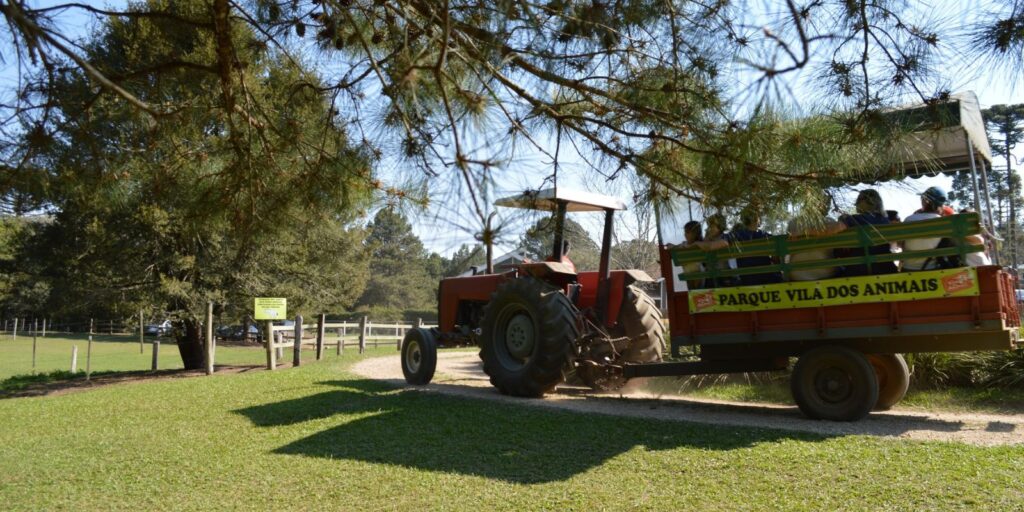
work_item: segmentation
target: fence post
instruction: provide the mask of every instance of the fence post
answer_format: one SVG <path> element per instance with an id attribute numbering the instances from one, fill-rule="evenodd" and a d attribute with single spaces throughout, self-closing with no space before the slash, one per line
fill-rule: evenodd
<path id="1" fill-rule="evenodd" d="M 160 342 L 159 338 L 155 338 L 153 343 L 152 352 L 152 357 L 151 370 L 155 372 L 158 368 L 159 352 L 160 346 Z"/>
<path id="2" fill-rule="evenodd" d="M 416 327 L 418 328 L 422 328 L 424 325 L 423 319 L 421 318 L 417 318 L 417 323 Z"/>
<path id="3" fill-rule="evenodd" d="M 362 316 L 360 322 L 359 347 L 359 353 L 361 354 L 365 351 L 367 328 L 368 323 L 367 316 Z"/>
<path id="4" fill-rule="evenodd" d="M 92 333 L 88 337 L 87 353 L 86 376 L 86 381 L 90 380 L 91 372 L 91 350 L 93 338 Z"/>
<path id="5" fill-rule="evenodd" d="M 46 334 L 47 326 L 47 319 L 44 317 L 42 320 L 42 332 L 41 337 L 45 338 Z"/>
<path id="6" fill-rule="evenodd" d="M 73 374 L 77 372 L 77 364 L 78 350 L 77 345 L 73 345 L 72 355 L 71 362 L 71 373 Z"/>
<path id="7" fill-rule="evenodd" d="M 33 341 L 32 348 L 32 372 L 35 373 L 36 364 L 37 342 L 38 319 L 33 319 L 33 326 L 32 337 Z"/>
<path id="8" fill-rule="evenodd" d="M 274 335 L 275 349 L 276 359 L 279 363 L 284 358 L 283 343 L 284 343 L 283 332 L 281 331 L 275 331 Z"/>
<path id="9" fill-rule="evenodd" d="M 94 333 L 94 319 L 92 318 L 90 318 L 89 327 L 89 333 L 90 335 Z"/>
<path id="10" fill-rule="evenodd" d="M 16 341 L 17 336 L 18 322 L 18 317 L 15 317 L 14 319 L 12 335 L 12 341 Z"/>
<path id="11" fill-rule="evenodd" d="M 111 335 L 113 334 L 113 323 L 112 319 L 110 320 L 108 320 L 108 334 Z"/>
<path id="12" fill-rule="evenodd" d="M 336 355 L 341 355 L 343 350 L 345 327 L 335 329 L 338 335 L 338 342 L 336 351 Z"/>
<path id="13" fill-rule="evenodd" d="M 139 312 L 139 340 L 140 354 L 144 354 L 144 325 L 143 312 L 141 309 Z M 44 333 L 45 331 L 45 322 L 44 324 Z"/>
<path id="14" fill-rule="evenodd" d="M 266 346 L 267 356 L 267 370 L 274 370 L 276 366 L 276 355 L 274 347 L 274 333 L 272 327 L 272 321 L 267 320 L 264 325 L 264 342 Z"/>
<path id="15" fill-rule="evenodd" d="M 214 342 L 213 335 L 214 331 L 213 326 L 213 302 L 209 300 L 205 320 L 205 352 L 206 374 L 211 375 L 214 371 Z"/>
<path id="16" fill-rule="evenodd" d="M 326 315 L 321 313 L 318 317 L 316 340 L 316 360 L 322 360 L 323 355 Z"/>
<path id="17" fill-rule="evenodd" d="M 301 362 L 301 348 L 303 329 L 303 319 L 302 315 L 296 315 L 295 320 L 294 331 L 293 354 L 293 366 L 300 366 Z"/>

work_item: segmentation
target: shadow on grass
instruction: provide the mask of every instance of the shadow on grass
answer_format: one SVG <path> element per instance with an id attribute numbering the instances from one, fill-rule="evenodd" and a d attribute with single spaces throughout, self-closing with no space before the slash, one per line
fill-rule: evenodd
<path id="1" fill-rule="evenodd" d="M 375 381 L 356 380 L 327 382 L 340 388 L 305 397 L 236 410 L 261 427 L 278 427 L 339 415 L 357 416 L 351 420 L 276 449 L 275 453 L 382 463 L 440 472 L 451 472 L 525 484 L 560 481 L 594 468 L 623 453 L 638 448 L 651 451 L 688 447 L 704 450 L 729 450 L 787 439 L 822 440 L 825 436 L 758 429 L 714 428 L 693 424 L 622 418 L 535 409 L 393 388 Z"/>

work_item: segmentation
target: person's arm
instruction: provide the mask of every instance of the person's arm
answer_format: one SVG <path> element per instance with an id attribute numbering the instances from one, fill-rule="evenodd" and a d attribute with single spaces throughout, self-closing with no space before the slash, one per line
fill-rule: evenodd
<path id="1" fill-rule="evenodd" d="M 726 240 L 718 239 L 720 240 L 694 242 L 693 245 L 705 251 L 711 251 L 720 249 L 727 248 L 729 244 Z"/>

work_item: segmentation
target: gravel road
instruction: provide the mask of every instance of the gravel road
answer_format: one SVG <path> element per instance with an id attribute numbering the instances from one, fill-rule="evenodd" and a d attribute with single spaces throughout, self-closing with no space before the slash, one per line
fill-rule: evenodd
<path id="1" fill-rule="evenodd" d="M 528 399 L 508 397 L 499 393 L 491 386 L 475 352 L 440 352 L 436 376 L 430 385 L 411 389 L 546 408 L 629 417 L 639 417 L 710 424 L 779 429 L 829 435 L 865 435 L 889 438 L 958 442 L 976 445 L 1024 444 L 1024 415 L 944 413 L 903 410 L 894 410 L 870 415 L 867 419 L 852 424 L 805 419 L 795 406 L 750 404 L 641 393 L 621 394 L 599 394 L 583 388 L 561 387 L 543 399 Z M 405 386 L 398 355 L 367 359 L 356 364 L 353 371 L 361 376 L 386 381 L 398 386 Z"/>

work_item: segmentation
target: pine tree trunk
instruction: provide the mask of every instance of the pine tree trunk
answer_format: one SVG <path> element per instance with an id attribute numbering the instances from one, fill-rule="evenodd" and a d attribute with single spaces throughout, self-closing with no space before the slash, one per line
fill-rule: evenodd
<path id="1" fill-rule="evenodd" d="M 1007 179 L 1008 185 L 1009 221 L 1009 227 L 1008 234 L 1011 264 L 1015 274 L 1017 270 L 1016 222 L 1016 219 L 1013 178 L 1013 172 L 1011 162 L 1010 144 L 1006 144 Z"/>
<path id="2" fill-rule="evenodd" d="M 183 321 L 184 325 L 177 338 L 177 344 L 184 366 L 185 370 L 195 370 L 205 368 L 203 339 L 199 322 L 191 319 Z"/>

